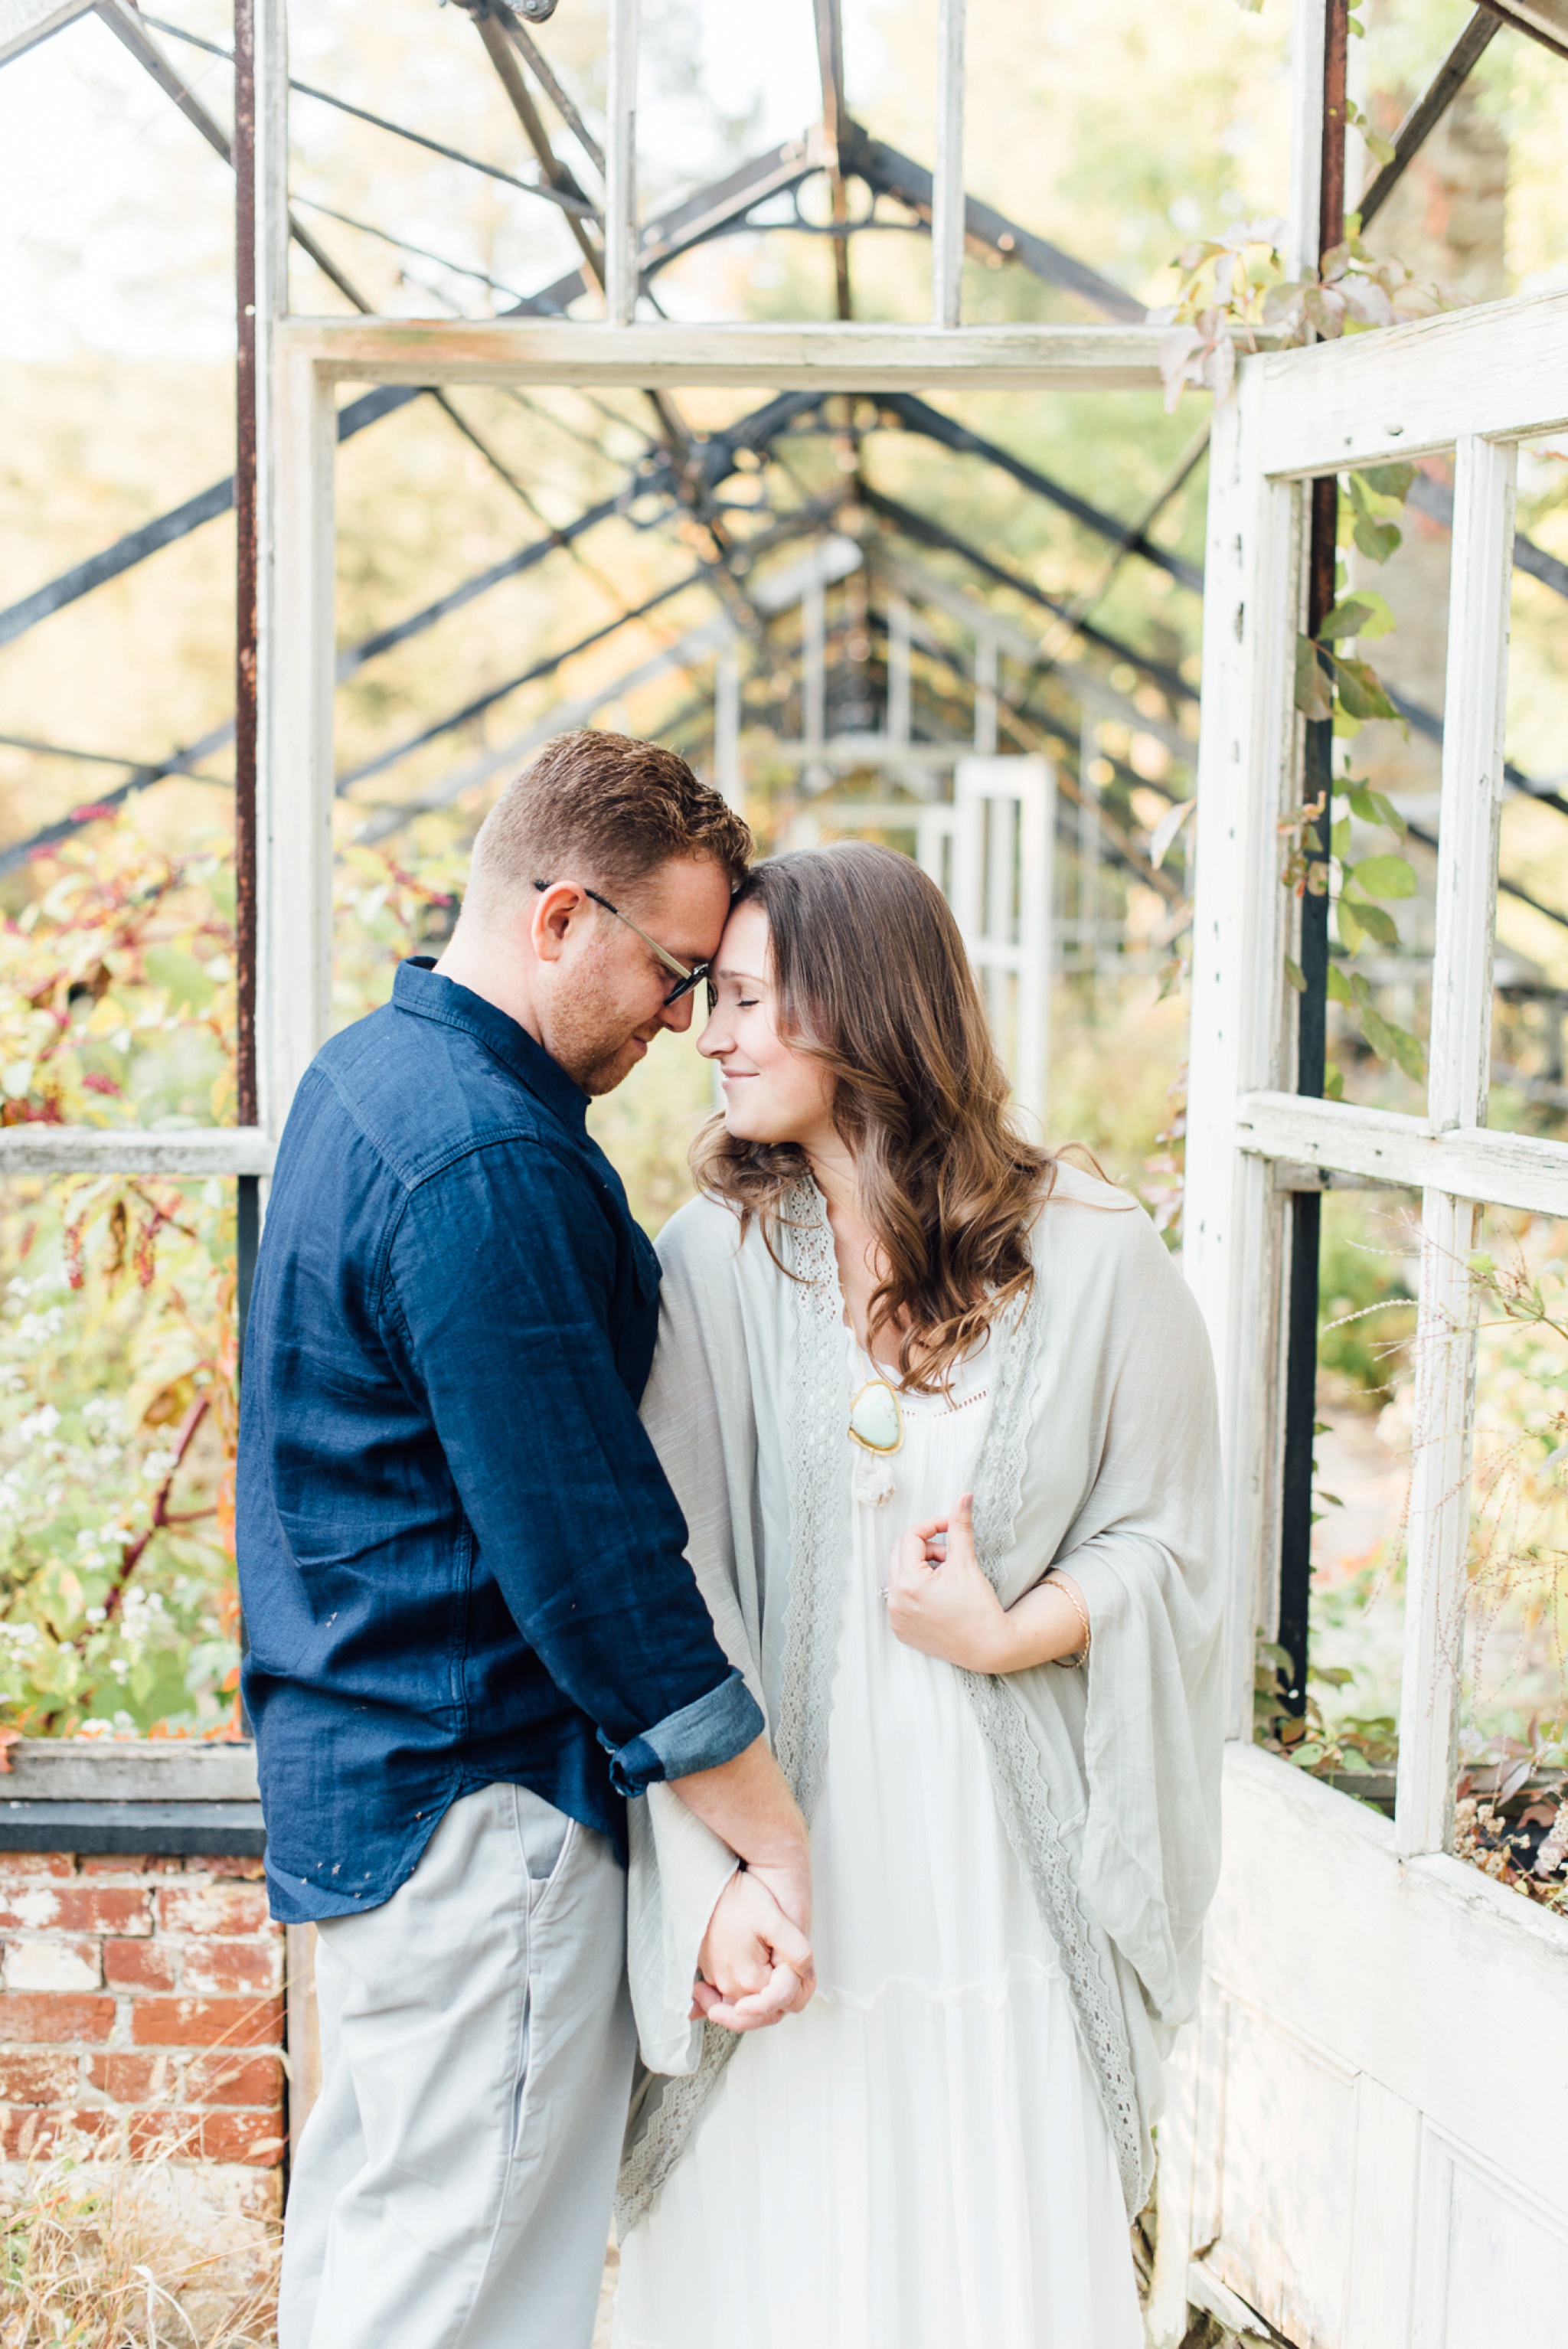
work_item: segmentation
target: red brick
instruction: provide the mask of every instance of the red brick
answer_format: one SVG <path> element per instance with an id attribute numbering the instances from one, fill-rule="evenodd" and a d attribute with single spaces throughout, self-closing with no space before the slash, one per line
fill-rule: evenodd
<path id="1" fill-rule="evenodd" d="M 129 2148 L 134 2158 L 244 2163 L 253 2167 L 270 2168 L 281 2162 L 284 2137 L 280 2111 L 200 2111 L 179 2107 L 139 2111 L 130 2116 L 128 2134 Z"/>
<path id="2" fill-rule="evenodd" d="M 42 1853 L 7 1852 L 0 1857 L 0 1891 L 9 1878 L 36 1876 L 71 1877 L 76 1873 L 76 1862 L 71 1855 L 55 1852 Z"/>
<path id="3" fill-rule="evenodd" d="M 21 1992 L 55 1992 L 96 1990 L 102 1986 L 101 1944 L 96 1938 L 46 1933 L 15 1937 L 5 1944 L 3 1968 L 5 1990 Z"/>
<path id="4" fill-rule="evenodd" d="M 259 2168 L 273 2168 L 281 2162 L 284 2147 L 284 2135 L 280 2110 L 254 2111 L 206 2112 L 201 2117 L 200 2149 L 202 2159 L 217 2162 L 244 2162 Z"/>
<path id="5" fill-rule="evenodd" d="M 229 1882 L 187 1882 L 161 1887 L 158 1894 L 160 1925 L 167 1932 L 209 1936 L 252 1935 L 266 1930 L 269 1921 L 265 1887 Z"/>
<path id="6" fill-rule="evenodd" d="M 156 1940 L 120 1940 L 109 1939 L 103 1943 L 104 1978 L 108 1986 L 133 1990 L 172 1991 L 176 1986 L 175 1954 L 166 1943 Z"/>
<path id="7" fill-rule="evenodd" d="M 183 1966 L 183 1987 L 189 1992 L 202 1993 L 276 1992 L 281 1984 L 281 1949 L 276 1940 L 261 1941 L 224 1940 L 192 1941 L 181 1945 Z"/>
<path id="8" fill-rule="evenodd" d="M 186 2074 L 186 2095 L 194 2104 L 230 2106 L 261 2106 L 281 2110 L 284 2074 L 279 2058 L 270 2055 L 206 2054 L 191 2059 Z"/>
<path id="9" fill-rule="evenodd" d="M 0 2105 L 53 2105 L 74 2100 L 77 2091 L 78 2058 L 71 2054 L 24 2054 L 15 2050 L 0 2049 Z"/>
<path id="10" fill-rule="evenodd" d="M 185 1872 L 189 1875 L 204 1873 L 218 1877 L 260 1882 L 264 1880 L 264 1863 L 261 1858 L 234 1856 L 192 1857 L 185 1861 Z"/>
<path id="11" fill-rule="evenodd" d="M 116 1876 L 126 1878 L 179 1873 L 182 1865 L 178 1857 L 136 1855 L 85 1857 L 80 1859 L 81 1873 L 86 1876 Z"/>
<path id="12" fill-rule="evenodd" d="M 129 2147 L 134 2158 L 158 2158 L 193 2160 L 201 2158 L 202 2115 L 180 2106 L 138 2109 L 128 2116 Z"/>
<path id="13" fill-rule="evenodd" d="M 153 1930 L 150 1892 L 132 1887 L 60 1885 L 41 1883 L 0 1888 L 0 1928 L 72 1932 L 108 1932 L 119 1934 L 149 1934 Z"/>
<path id="14" fill-rule="evenodd" d="M 115 2103 L 144 2102 L 170 2093 L 172 2060 L 169 2055 L 115 2052 L 88 2057 L 87 2066 L 88 2083 Z"/>
<path id="15" fill-rule="evenodd" d="M 281 1999 L 260 2000 L 144 1997 L 136 2001 L 131 2007 L 133 2042 L 139 2046 L 229 2046 L 281 2045 L 284 2013 Z M 5 2002 L 0 2000 L 0 2036 L 4 2033 Z"/>
<path id="16" fill-rule="evenodd" d="M 104 2109 L 22 2108 L 0 2110 L 0 2155 L 8 2159 L 25 2159 L 51 2153 L 62 2135 L 67 2131 L 96 2138 L 114 2130 L 118 2116 Z"/>
<path id="17" fill-rule="evenodd" d="M 75 2040 L 102 2042 L 109 2037 L 115 2021 L 115 2000 L 104 1995 L 37 1992 L 0 1994 L 0 2042 L 61 2043 Z"/>

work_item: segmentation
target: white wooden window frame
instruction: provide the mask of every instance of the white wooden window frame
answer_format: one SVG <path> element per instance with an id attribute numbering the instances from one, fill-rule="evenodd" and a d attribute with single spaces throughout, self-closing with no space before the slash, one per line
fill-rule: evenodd
<path id="1" fill-rule="evenodd" d="M 1234 398 L 1215 413 L 1207 545 L 1184 1266 L 1206 1317 L 1218 1368 L 1226 1464 L 1228 1733 L 1223 1874 L 1209 1929 L 1202 2015 L 1182 2051 L 1162 2147 L 1161 2251 L 1150 2338 L 1180 2339 L 1189 2296 L 1210 2306 L 1232 2289 L 1294 2341 L 1322 2349 L 1559 2339 L 1568 2240 L 1541 2181 L 1562 2178 L 1561 2133 L 1568 2108 L 1568 1925 L 1451 1856 L 1459 1635 L 1465 1599 L 1475 1348 L 1465 1259 L 1481 1204 L 1568 1217 L 1568 1143 L 1489 1131 L 1486 1115 L 1517 444 L 1568 421 L 1568 296 L 1498 303 L 1369 336 L 1243 360 Z M 1453 450 L 1456 477 L 1427 1114 L 1402 1116 L 1294 1093 L 1294 1005 L 1282 978 L 1291 918 L 1278 828 L 1300 799 L 1300 723 L 1292 706 L 1308 481 L 1314 475 Z M 1272 1621 L 1279 1532 L 1281 1306 L 1288 1238 L 1284 1198 L 1304 1167 L 1411 1185 L 1422 1199 L 1400 1756 L 1393 1822 L 1250 1744 L 1253 1638 Z M 1501 2331 L 1474 2330 L 1479 2306 L 1494 2307 Z"/>

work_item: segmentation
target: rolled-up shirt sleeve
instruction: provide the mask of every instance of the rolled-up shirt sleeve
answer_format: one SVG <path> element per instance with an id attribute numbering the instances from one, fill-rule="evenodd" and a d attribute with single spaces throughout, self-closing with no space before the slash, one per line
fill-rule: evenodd
<path id="1" fill-rule="evenodd" d="M 589 1168 L 545 1143 L 511 1140 L 471 1151 L 411 1192 L 388 1252 L 382 1301 L 387 1336 L 423 1392 L 472 1535 L 518 1626 L 562 1691 L 593 1722 L 621 1793 L 721 1764 L 746 1749 L 764 1729 L 761 1713 L 723 1651 L 685 1555 L 687 1530 L 614 1359 L 609 1323 L 622 1242 Z"/>

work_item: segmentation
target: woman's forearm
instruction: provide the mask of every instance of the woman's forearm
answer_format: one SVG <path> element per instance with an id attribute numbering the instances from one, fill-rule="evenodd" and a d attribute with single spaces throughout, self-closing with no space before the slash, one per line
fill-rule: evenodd
<path id="1" fill-rule="evenodd" d="M 1084 1631 L 1087 1610 L 1078 1586 L 1069 1576 L 1056 1571 L 1022 1596 L 1011 1608 L 1001 1611 L 996 1640 L 996 1659 L 985 1668 L 995 1675 L 1019 1671 L 1080 1654 L 1087 1647 Z"/>

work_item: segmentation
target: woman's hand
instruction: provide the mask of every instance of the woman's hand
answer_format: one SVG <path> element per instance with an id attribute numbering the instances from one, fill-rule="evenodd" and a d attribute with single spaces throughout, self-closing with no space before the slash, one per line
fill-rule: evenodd
<path id="1" fill-rule="evenodd" d="M 895 1545 L 888 1568 L 887 1599 L 889 1623 L 899 1640 L 921 1651 L 974 1671 L 989 1673 L 1010 1669 L 1002 1659 L 1007 1649 L 1007 1617 L 994 1588 L 978 1566 L 974 1545 L 971 1494 L 964 1495 L 949 1516 L 910 1526 Z"/>
<path id="2" fill-rule="evenodd" d="M 973 1671 L 1001 1675 L 1075 1656 L 1084 1648 L 1082 1602 L 1076 1584 L 1060 1572 L 1050 1573 L 1006 1610 L 978 1565 L 974 1544 L 971 1494 L 965 1494 L 948 1517 L 915 1524 L 902 1536 L 890 1558 L 887 1592 L 889 1620 L 896 1637 L 906 1645 Z"/>
<path id="3" fill-rule="evenodd" d="M 695 1987 L 691 2019 L 706 2018 L 738 2033 L 766 2026 L 804 2008 L 815 1992 L 815 1969 L 809 1938 L 785 1914 L 758 1872 L 738 1868 L 717 1901 L 698 1958 L 700 1978 Z"/>

